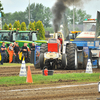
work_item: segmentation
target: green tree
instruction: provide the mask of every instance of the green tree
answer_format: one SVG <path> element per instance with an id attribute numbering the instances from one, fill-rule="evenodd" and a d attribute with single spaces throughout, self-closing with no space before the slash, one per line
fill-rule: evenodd
<path id="1" fill-rule="evenodd" d="M 30 5 L 31 17 L 31 22 L 35 22 L 33 21 L 38 22 L 36 21 L 41 20 L 45 27 L 49 27 L 50 26 L 50 22 L 52 18 L 52 14 L 50 8 L 48 7 L 43 6 L 42 4 L 37 4 L 33 3 Z M 29 7 L 27 7 L 26 11 L 26 15 L 29 11 Z M 25 15 L 28 17 L 30 16 Z"/>
<path id="2" fill-rule="evenodd" d="M 31 28 L 32 30 L 32 25 L 31 20 L 28 26 L 29 31 Z"/>
<path id="3" fill-rule="evenodd" d="M 12 28 L 12 24 L 10 23 L 9 23 L 9 28 L 13 29 Z"/>
<path id="4" fill-rule="evenodd" d="M 3 30 L 9 30 L 9 28 L 7 24 L 5 23 L 4 27 L 3 25 Z"/>
<path id="5" fill-rule="evenodd" d="M 22 31 L 26 31 L 26 24 L 27 23 L 23 22 L 21 24 L 21 29 Z"/>
<path id="6" fill-rule="evenodd" d="M 5 13 L 5 16 L 3 18 L 3 26 L 5 23 L 5 21 L 8 25 L 10 23 L 12 24 L 16 21 L 14 20 L 19 20 L 21 24 L 23 22 L 25 22 L 28 26 L 28 14 L 27 16 L 26 12 L 24 12 L 20 11 L 20 12 L 9 13 Z"/>
<path id="7" fill-rule="evenodd" d="M 36 30 L 38 30 L 39 35 L 38 33 L 37 37 L 39 40 L 44 40 L 45 38 L 45 31 L 42 21 L 40 21 L 40 20 L 36 22 Z"/>
<path id="8" fill-rule="evenodd" d="M 91 18 L 91 15 L 87 14 L 86 11 L 79 9 L 74 8 L 74 13 L 75 11 L 74 16 L 75 25 L 76 24 L 83 24 L 83 21 L 86 19 Z M 70 10 L 68 7 L 65 12 L 66 16 L 67 16 L 68 22 L 69 24 L 73 24 L 73 10 Z"/>
<path id="9" fill-rule="evenodd" d="M 44 27 L 45 31 L 49 31 L 50 33 L 54 33 L 54 31 L 53 27 L 45 27 L 45 29 Z"/>
<path id="10" fill-rule="evenodd" d="M 2 15 L 3 18 L 4 16 L 4 12 L 2 12 L 3 8 L 0 0 L 0 11 Z"/>
<path id="11" fill-rule="evenodd" d="M 51 26 L 50 22 L 52 17 L 52 15 L 51 11 L 49 7 L 45 7 L 44 14 L 44 16 L 43 23 L 45 27 L 50 27 Z"/>
<path id="12" fill-rule="evenodd" d="M 35 20 L 32 24 L 32 28 L 31 26 L 32 30 L 36 30 L 35 26 L 36 27 L 35 23 L 36 25 Z"/>
<path id="13" fill-rule="evenodd" d="M 35 22 L 33 21 L 38 22 L 36 21 L 41 20 L 45 27 L 49 27 L 50 26 L 50 22 L 52 18 L 52 14 L 50 8 L 48 7 L 46 7 L 41 4 L 36 4 L 34 3 L 30 5 L 31 17 L 31 22 Z M 8 24 L 11 23 L 12 24 L 16 21 L 14 20 L 18 20 L 21 22 L 19 23 L 25 22 L 27 27 L 29 24 L 29 19 L 28 21 L 29 17 L 29 14 L 28 16 L 29 11 L 29 7 L 28 6 L 24 12 L 20 11 L 21 12 L 7 13 L 6 13 L 3 19 L 3 26 L 6 22 Z"/>
<path id="14" fill-rule="evenodd" d="M 13 28 L 19 29 L 19 31 L 21 27 L 20 24 L 19 20 L 17 21 L 15 21 L 13 25 Z"/>

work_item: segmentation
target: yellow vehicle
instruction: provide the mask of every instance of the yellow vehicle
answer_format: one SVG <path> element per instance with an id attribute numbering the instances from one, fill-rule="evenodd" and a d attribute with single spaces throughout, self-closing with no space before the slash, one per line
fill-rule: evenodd
<path id="1" fill-rule="evenodd" d="M 68 37 L 69 39 L 67 40 L 74 41 L 74 39 L 82 32 L 80 31 L 70 31 L 70 33 Z"/>

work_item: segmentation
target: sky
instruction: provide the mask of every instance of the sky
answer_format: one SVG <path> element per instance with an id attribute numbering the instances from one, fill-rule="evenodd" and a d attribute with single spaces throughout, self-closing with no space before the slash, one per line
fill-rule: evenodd
<path id="1" fill-rule="evenodd" d="M 4 10 L 3 9 L 4 13 L 12 12 L 12 13 L 16 11 L 25 11 L 25 10 L 29 3 L 29 0 L 0 0 L 3 6 Z M 100 0 L 89 0 L 91 1 L 87 0 L 83 0 L 87 2 L 84 2 L 83 6 L 81 8 L 82 10 L 86 10 L 86 13 L 92 15 L 92 18 L 96 18 L 97 11 L 100 11 Z M 53 5 L 55 4 L 56 0 L 30 0 L 30 4 L 35 3 L 42 3 L 44 6 L 52 8 Z M 76 7 L 78 9 L 81 7 Z M 70 7 L 71 9 L 73 8 L 71 7 Z"/>

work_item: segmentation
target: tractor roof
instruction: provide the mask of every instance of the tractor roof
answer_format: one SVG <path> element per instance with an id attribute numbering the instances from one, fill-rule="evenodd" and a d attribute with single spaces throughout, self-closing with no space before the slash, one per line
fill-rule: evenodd
<path id="1" fill-rule="evenodd" d="M 10 32 L 12 30 L 0 30 L 0 32 Z"/>
<path id="2" fill-rule="evenodd" d="M 27 33 L 32 32 L 33 33 L 37 33 L 37 31 L 17 31 L 20 33 Z"/>
<path id="3" fill-rule="evenodd" d="M 29 31 L 17 31 L 20 33 L 27 33 L 31 31 Z"/>

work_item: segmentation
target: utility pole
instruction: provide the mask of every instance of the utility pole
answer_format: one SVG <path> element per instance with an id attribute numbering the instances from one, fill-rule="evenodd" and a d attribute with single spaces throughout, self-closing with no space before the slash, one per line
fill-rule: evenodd
<path id="1" fill-rule="evenodd" d="M 74 0 L 73 1 L 73 31 L 75 31 L 74 22 Z"/>
<path id="2" fill-rule="evenodd" d="M 30 0 L 29 1 L 29 24 L 30 22 Z"/>

